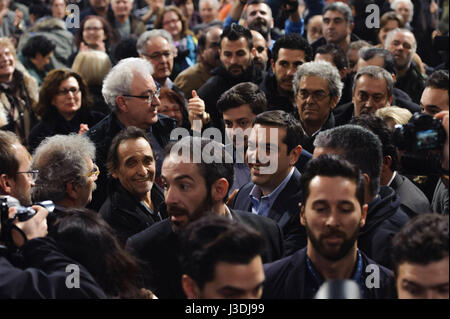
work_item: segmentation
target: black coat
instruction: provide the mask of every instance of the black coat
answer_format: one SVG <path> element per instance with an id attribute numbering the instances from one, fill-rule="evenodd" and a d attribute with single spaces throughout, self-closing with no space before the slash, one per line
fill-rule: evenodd
<path id="1" fill-rule="evenodd" d="M 108 182 L 106 164 L 107 156 L 112 140 L 121 130 L 125 129 L 125 127 L 118 119 L 115 113 L 111 113 L 86 133 L 89 138 L 93 141 L 96 147 L 96 163 L 101 171 L 97 181 L 97 188 L 93 194 L 93 201 L 87 206 L 90 208 L 98 211 L 106 199 L 108 192 Z M 176 121 L 162 114 L 158 114 L 158 121 L 151 126 L 153 133 L 148 132 L 149 139 L 152 133 L 162 148 L 166 146 L 170 140 L 170 134 L 172 130 L 176 128 Z M 154 155 L 158 156 L 154 150 Z"/>
<path id="2" fill-rule="evenodd" d="M 263 73 L 259 69 L 252 66 L 246 70 L 243 74 L 237 77 L 232 76 L 225 68 L 221 67 L 217 68 L 212 71 L 212 75 L 205 84 L 200 87 L 198 91 L 198 96 L 205 101 L 205 111 L 210 114 L 210 122 L 209 126 L 212 127 L 219 128 L 224 136 L 225 130 L 222 115 L 217 108 L 216 104 L 222 94 L 223 93 L 235 85 L 244 82 L 252 82 L 258 85 L 262 80 Z"/>
<path id="3" fill-rule="evenodd" d="M 319 133 L 325 130 L 330 129 L 335 127 L 335 119 L 334 115 L 332 111 L 330 111 L 330 113 L 326 121 L 319 130 L 319 131 L 315 132 L 312 136 L 307 136 L 309 137 L 304 136 L 301 146 L 307 151 L 311 153 L 315 152 L 314 151 L 314 143 L 315 139 Z"/>
<path id="4" fill-rule="evenodd" d="M 298 113 L 296 103 L 291 102 L 289 98 L 281 95 L 278 93 L 277 82 L 275 75 L 271 73 L 266 73 L 264 76 L 262 81 L 260 85 L 260 89 L 265 93 L 267 101 L 267 110 L 282 110 L 291 114 L 295 115 Z"/>
<path id="5" fill-rule="evenodd" d="M 307 241 L 305 228 L 301 225 L 299 216 L 300 210 L 298 204 L 303 201 L 300 186 L 300 172 L 294 167 L 294 172 L 291 178 L 284 188 L 277 197 L 269 212 L 268 217 L 278 223 L 283 233 L 285 251 L 285 255 L 291 254 L 297 250 L 306 246 Z M 254 185 L 253 183 L 249 183 L 241 188 L 236 196 L 233 208 L 245 211 L 252 212 L 252 202 L 249 195 Z"/>
<path id="6" fill-rule="evenodd" d="M 428 199 L 422 191 L 407 178 L 402 175 L 397 173 L 391 184 L 389 185 L 399 196 L 402 209 L 407 213 L 410 218 L 412 218 L 420 214 L 432 212 L 432 210 Z"/>
<path id="7" fill-rule="evenodd" d="M 153 213 L 150 213 L 148 209 L 136 198 L 125 189 L 122 186 L 119 181 L 115 180 L 111 185 L 111 187 L 109 195 L 99 211 L 104 220 L 114 229 L 119 241 L 125 244 L 127 239 L 133 235 L 149 227 L 167 216 L 162 216 L 158 215 L 159 206 L 164 202 L 164 197 L 162 189 L 157 184 L 153 184 L 151 191 L 151 199 L 155 209 Z"/>
<path id="8" fill-rule="evenodd" d="M 264 265 L 265 279 L 262 299 L 300 299 L 311 298 L 312 292 L 307 290 L 305 286 L 307 274 L 306 253 L 307 248 L 305 247 L 294 254 L 277 261 Z M 379 288 L 370 289 L 370 299 L 386 299 L 395 298 L 394 280 L 391 271 L 383 266 L 377 265 L 374 261 L 370 259 L 361 251 L 361 255 L 363 262 L 363 278 L 370 274 L 364 271 L 369 264 L 374 264 L 379 266 L 380 281 Z"/>
<path id="9" fill-rule="evenodd" d="M 393 189 L 389 187 L 382 186 L 379 193 L 381 200 L 374 204 L 369 204 L 365 226 L 361 230 L 358 239 L 358 247 L 370 258 L 374 260 L 378 263 L 388 268 L 392 269 L 392 263 L 390 254 L 393 236 L 409 221 L 409 216 L 400 208 L 400 199 Z"/>
<path id="10" fill-rule="evenodd" d="M 68 121 L 63 118 L 56 110 L 53 111 L 41 121 L 32 128 L 28 140 L 30 153 L 46 138 L 58 134 L 66 135 L 72 133 L 78 133 L 81 123 L 87 124 L 89 128 L 94 126 L 106 116 L 104 114 L 96 111 L 90 111 L 78 112 L 72 120 Z"/>
<path id="11" fill-rule="evenodd" d="M 177 299 L 186 298 L 181 285 L 181 281 L 182 271 L 179 259 L 181 246 L 178 235 L 172 230 L 170 220 L 166 219 L 129 238 L 127 242 L 127 248 L 145 263 L 146 267 L 144 277 L 145 283 L 143 284 L 153 291 L 158 298 L 163 299 Z M 265 244 L 264 256 L 262 256 L 263 262 L 275 261 L 283 256 L 282 234 L 280 228 L 270 219 L 244 212 L 231 210 L 233 219 L 243 223 L 259 232 L 263 237 Z"/>
<path id="12" fill-rule="evenodd" d="M 92 277 L 83 266 L 61 253 L 57 247 L 53 239 L 48 238 L 38 238 L 28 241 L 21 249 L 22 259 L 20 268 L 11 263 L 11 259 L 5 248 L 0 248 L 0 299 L 67 299 L 106 298 L 105 294 Z M 80 284 L 79 288 L 69 288 L 66 284 L 69 275 L 76 272 L 66 272 L 66 267 L 71 264 L 79 265 Z"/>

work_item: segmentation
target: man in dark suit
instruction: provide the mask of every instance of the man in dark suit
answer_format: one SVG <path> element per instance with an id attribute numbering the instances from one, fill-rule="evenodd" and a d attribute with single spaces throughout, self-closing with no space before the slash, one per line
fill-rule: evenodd
<path id="1" fill-rule="evenodd" d="M 283 111 L 268 111 L 257 115 L 253 122 L 253 129 L 249 137 L 246 158 L 250 170 L 252 182 L 242 187 L 236 196 L 234 203 L 234 208 L 251 212 L 256 215 L 266 216 L 277 222 L 283 232 L 286 254 L 290 254 L 306 245 L 306 234 L 300 224 L 297 203 L 301 201 L 301 193 L 299 187 L 300 172 L 294 167 L 302 150 L 301 143 L 303 134 L 299 122 L 291 115 Z"/>
<path id="2" fill-rule="evenodd" d="M 129 237 L 141 231 L 168 216 L 161 216 L 158 212 L 158 208 L 164 201 L 163 191 L 158 185 L 154 183 L 156 172 L 155 157 L 152 150 L 150 142 L 145 132 L 138 128 L 131 126 L 117 134 L 113 140 L 108 154 L 107 167 L 110 175 L 114 178 L 114 182 L 112 183 L 106 200 L 99 211 L 101 215 L 115 231 L 119 240 L 124 244 Z"/>
<path id="3" fill-rule="evenodd" d="M 391 271 L 371 260 L 363 252 L 358 249 L 357 240 L 360 229 L 365 225 L 368 207 L 364 198 L 364 178 L 357 167 L 336 156 L 323 155 L 310 161 L 301 179 L 301 186 L 304 196 L 304 202 L 301 206 L 301 222 L 306 228 L 308 236 L 307 247 L 290 256 L 264 266 L 266 278 L 263 294 L 263 298 L 270 299 L 313 299 L 322 283 L 328 280 L 336 280 L 349 279 L 354 281 L 358 284 L 362 299 L 392 298 L 394 294 L 394 279 Z M 378 276 L 371 275 L 376 271 Z"/>
<path id="4" fill-rule="evenodd" d="M 160 222 L 129 238 L 127 244 L 129 248 L 138 257 L 146 263 L 144 279 L 146 287 L 151 289 L 159 298 L 185 298 L 181 285 L 182 270 L 179 258 L 181 250 L 180 234 L 190 222 L 209 215 L 219 215 L 246 224 L 260 233 L 264 240 L 264 249 L 262 253 L 262 258 L 264 262 L 272 261 L 281 258 L 283 254 L 282 235 L 280 228 L 272 220 L 244 212 L 229 209 L 225 203 L 228 196 L 228 189 L 233 181 L 233 162 L 223 145 L 211 140 L 194 137 L 187 137 L 174 144 L 167 147 L 162 169 L 162 179 L 164 184 L 165 206 L 169 218 Z"/>
<path id="5" fill-rule="evenodd" d="M 407 178 L 396 171 L 398 160 L 397 149 L 393 143 L 391 134 L 392 134 L 384 120 L 373 115 L 362 115 L 351 120 L 350 124 L 359 125 L 371 131 L 378 136 L 382 144 L 383 158 L 380 180 L 380 186 L 388 186 L 395 190 L 399 196 L 402 209 L 407 213 L 410 218 L 414 217 L 420 214 L 428 213 L 432 211 L 428 200 L 424 193 Z"/>

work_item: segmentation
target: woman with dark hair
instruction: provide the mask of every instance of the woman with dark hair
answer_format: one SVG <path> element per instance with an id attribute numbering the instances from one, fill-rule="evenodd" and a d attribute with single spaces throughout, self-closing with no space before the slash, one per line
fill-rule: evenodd
<path id="1" fill-rule="evenodd" d="M 69 59 L 69 64 L 71 66 L 76 56 L 79 52 L 90 50 L 97 50 L 102 51 L 110 55 L 110 49 L 115 44 L 118 39 L 117 33 L 112 28 L 109 23 L 103 17 L 94 15 L 89 15 L 82 21 L 78 30 L 75 35 L 74 42 L 75 46 L 79 49 Z"/>
<path id="2" fill-rule="evenodd" d="M 83 265 L 93 277 L 103 290 L 107 297 L 124 299 L 128 298 L 157 299 L 149 290 L 139 289 L 134 283 L 140 267 L 138 260 L 121 247 L 109 225 L 96 212 L 84 208 L 82 209 L 71 209 L 61 213 L 59 215 L 55 222 L 50 229 L 49 236 L 53 238 L 66 255 Z"/>
<path id="3" fill-rule="evenodd" d="M 67 134 L 75 132 L 82 134 L 98 122 L 104 117 L 103 113 L 90 110 L 89 98 L 87 86 L 79 74 L 69 69 L 55 69 L 48 73 L 43 82 L 39 94 L 39 99 L 35 107 L 35 114 L 43 119 L 37 125 L 33 127 L 30 133 L 28 142 L 30 151 L 34 150 L 45 137 L 52 136 L 56 134 Z"/>
<path id="4" fill-rule="evenodd" d="M 165 87 L 160 90 L 160 94 L 159 98 L 160 102 L 160 106 L 158 108 L 158 112 L 176 120 L 177 120 L 177 126 L 186 128 L 190 130 L 190 125 L 188 115 L 185 104 L 184 99 L 178 94 L 174 91 Z"/>
<path id="5" fill-rule="evenodd" d="M 175 6 L 167 6 L 161 10 L 155 24 L 155 29 L 163 29 L 169 32 L 172 36 L 175 45 L 177 49 L 177 56 L 174 60 L 173 70 L 170 77 L 173 81 L 179 73 L 189 67 L 196 63 L 196 52 L 197 40 L 188 28 L 188 22 L 181 12 L 180 9 Z"/>

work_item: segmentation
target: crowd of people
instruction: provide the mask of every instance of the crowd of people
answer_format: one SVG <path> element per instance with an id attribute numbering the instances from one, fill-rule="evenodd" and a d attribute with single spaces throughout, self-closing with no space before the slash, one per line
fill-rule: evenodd
<path id="1" fill-rule="evenodd" d="M 342 281 L 338 295 L 328 294 L 327 298 L 355 296 L 362 299 L 449 298 L 449 93 L 448 48 L 449 0 L 441 0 L 89 0 L 79 1 L 53 0 L 0 0 L 0 298 L 92 298 L 195 299 L 225 298 L 264 299 L 312 299 L 323 295 L 321 288 L 333 281 Z M 68 282 L 68 267 L 76 266 L 78 278 L 72 283 Z M 379 26 L 372 26 L 374 6 Z M 69 9 L 75 4 L 80 16 Z M 343 284 L 349 279 L 355 286 Z"/>

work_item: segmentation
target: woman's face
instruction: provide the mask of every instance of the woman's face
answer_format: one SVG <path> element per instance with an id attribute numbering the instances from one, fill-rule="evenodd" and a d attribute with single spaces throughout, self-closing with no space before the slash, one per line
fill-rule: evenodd
<path id="1" fill-rule="evenodd" d="M 172 11 L 169 11 L 164 14 L 162 22 L 163 28 L 164 29 L 170 33 L 174 39 L 175 40 L 179 40 L 181 35 L 182 27 L 182 22 L 176 13 Z"/>
<path id="2" fill-rule="evenodd" d="M 59 86 L 58 91 L 52 100 L 52 105 L 55 106 L 58 111 L 66 120 L 70 120 L 74 117 L 76 112 L 81 108 L 82 96 L 77 79 L 73 77 L 69 77 L 61 82 Z"/>
<path id="3" fill-rule="evenodd" d="M 171 118 L 176 119 L 179 127 L 182 125 L 183 121 L 183 116 L 179 104 L 172 100 L 167 98 L 168 97 L 159 98 L 162 105 L 158 106 L 158 113 L 164 114 L 165 115 Z"/>
<path id="4" fill-rule="evenodd" d="M 85 43 L 89 45 L 97 44 L 102 41 L 106 40 L 106 35 L 105 35 L 102 22 L 97 19 L 94 18 L 87 20 L 84 25 L 83 32 L 82 36 Z"/>
<path id="5" fill-rule="evenodd" d="M 179 7 L 183 14 L 187 19 L 188 20 L 191 18 L 194 12 L 194 5 L 192 1 L 191 0 L 187 0 L 184 4 L 180 5 L 179 6 Z"/>

